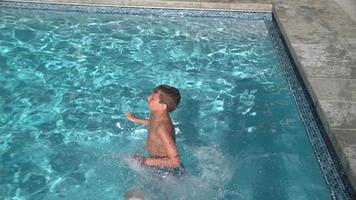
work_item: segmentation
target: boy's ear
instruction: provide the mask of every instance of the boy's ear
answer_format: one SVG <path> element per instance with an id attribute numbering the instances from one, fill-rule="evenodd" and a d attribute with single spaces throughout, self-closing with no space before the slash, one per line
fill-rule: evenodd
<path id="1" fill-rule="evenodd" d="M 167 110 L 168 108 L 167 104 L 163 103 L 161 104 L 164 109 Z"/>

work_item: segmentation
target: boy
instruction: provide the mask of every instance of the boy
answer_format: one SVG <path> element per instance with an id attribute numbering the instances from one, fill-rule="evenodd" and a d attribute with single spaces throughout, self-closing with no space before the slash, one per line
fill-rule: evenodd
<path id="1" fill-rule="evenodd" d="M 133 189 L 129 190 L 128 192 L 126 192 L 124 196 L 125 200 L 145 200 L 144 196 L 143 196 L 139 190 L 135 189 Z"/>
<path id="2" fill-rule="evenodd" d="M 148 120 L 136 117 L 133 113 L 125 113 L 126 117 L 132 122 L 142 124 L 148 126 L 148 135 L 146 143 L 150 157 L 144 157 L 136 155 L 133 157 L 143 165 L 154 168 L 156 172 L 158 172 L 163 175 L 168 173 L 174 175 L 182 175 L 184 172 L 184 168 L 181 164 L 175 141 L 175 132 L 173 124 L 169 115 L 169 113 L 175 110 L 180 101 L 180 93 L 176 88 L 166 85 L 158 85 L 147 99 L 148 106 L 150 111 L 150 115 Z"/>

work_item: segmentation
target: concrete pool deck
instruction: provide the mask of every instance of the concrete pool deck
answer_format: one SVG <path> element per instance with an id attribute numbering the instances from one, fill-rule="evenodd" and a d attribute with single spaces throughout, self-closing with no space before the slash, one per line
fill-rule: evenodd
<path id="1" fill-rule="evenodd" d="M 356 3 L 351 0 L 342 0 L 338 1 L 332 0 L 301 0 L 297 1 L 289 0 L 184 0 L 176 1 L 158 0 L 39 0 L 35 2 L 51 2 L 132 6 L 188 8 L 219 9 L 244 10 L 273 11 L 275 17 L 307 88 L 332 144 L 353 187 L 356 191 L 356 11 Z"/>

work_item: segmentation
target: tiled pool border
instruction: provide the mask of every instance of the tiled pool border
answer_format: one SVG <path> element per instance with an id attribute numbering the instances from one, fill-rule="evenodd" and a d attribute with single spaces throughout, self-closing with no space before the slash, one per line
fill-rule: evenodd
<path id="1" fill-rule="evenodd" d="M 237 11 L 212 10 L 196 9 L 146 8 L 128 7 L 112 6 L 86 5 L 47 3 L 13 2 L 0 0 L 0 7 L 24 9 L 34 9 L 60 11 L 67 11 L 91 13 L 114 14 L 154 15 L 159 16 L 173 16 L 210 17 L 216 17 L 235 18 L 245 20 L 264 20 L 269 32 L 281 66 L 287 80 L 300 114 L 305 126 L 314 151 L 320 166 L 331 193 L 331 198 L 336 199 L 351 200 L 354 193 L 346 177 L 333 149 L 312 103 L 311 98 L 305 87 L 300 76 L 297 68 L 283 39 L 283 37 L 273 17 L 271 12 Z"/>

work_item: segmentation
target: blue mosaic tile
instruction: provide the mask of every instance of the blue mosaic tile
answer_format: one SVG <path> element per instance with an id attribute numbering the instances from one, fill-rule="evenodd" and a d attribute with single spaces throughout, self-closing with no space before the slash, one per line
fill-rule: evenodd
<path id="1" fill-rule="evenodd" d="M 348 182 L 340 164 L 338 162 L 335 154 L 328 139 L 325 131 L 316 112 L 310 97 L 303 83 L 296 66 L 291 56 L 275 21 L 271 13 L 267 12 L 263 13 L 259 12 L 247 12 L 225 11 L 210 10 L 176 9 L 148 8 L 119 7 L 113 6 L 68 5 L 60 4 L 33 3 L 0 1 L 0 7 L 23 9 L 34 9 L 60 11 L 67 11 L 93 13 L 112 14 L 154 15 L 159 16 L 176 16 L 183 17 L 187 16 L 194 17 L 216 17 L 235 18 L 245 20 L 264 20 L 280 62 L 282 70 L 288 82 L 292 94 L 297 105 L 300 116 L 307 130 L 308 135 L 326 182 L 329 186 L 331 197 L 335 200 L 348 200 L 355 199 L 354 192 Z"/>

